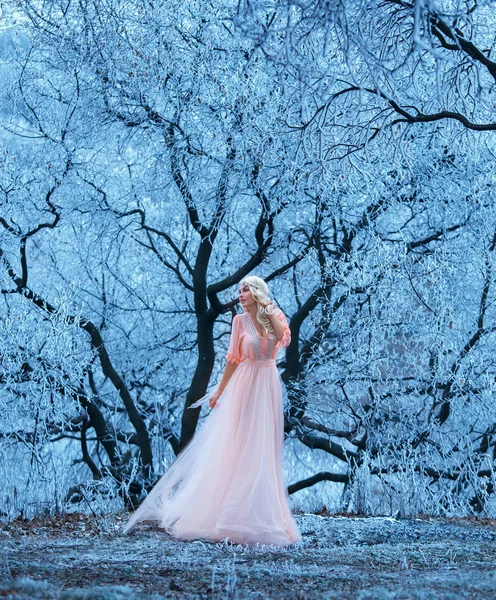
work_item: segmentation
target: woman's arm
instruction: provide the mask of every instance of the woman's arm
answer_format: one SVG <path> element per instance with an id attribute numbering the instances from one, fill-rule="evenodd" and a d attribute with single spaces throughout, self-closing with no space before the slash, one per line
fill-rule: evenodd
<path id="1" fill-rule="evenodd" d="M 240 351 L 240 327 L 239 314 L 233 318 L 229 348 L 226 355 L 227 360 L 223 375 L 219 384 L 209 400 L 209 406 L 213 408 L 224 391 L 227 385 L 238 365 L 243 360 Z"/>
<path id="2" fill-rule="evenodd" d="M 277 317 L 275 312 L 269 315 L 268 315 L 271 321 L 277 341 L 281 341 L 283 337 L 285 328 L 285 325 Z"/>
<path id="3" fill-rule="evenodd" d="M 233 374 L 238 366 L 238 364 L 232 362 L 226 361 L 226 365 L 224 371 L 221 381 L 218 387 L 220 394 L 222 394 L 226 387 Z"/>
<path id="4" fill-rule="evenodd" d="M 268 315 L 271 321 L 277 341 L 277 342 L 286 346 L 289 344 L 291 338 L 290 335 L 290 330 L 286 319 L 281 309 L 275 307 L 275 306 L 271 301 L 268 305 L 272 305 L 274 309 L 274 312 Z"/>
<path id="5" fill-rule="evenodd" d="M 217 388 L 213 393 L 209 401 L 209 405 L 212 409 L 215 406 L 219 398 L 222 394 L 226 387 L 233 374 L 237 368 L 238 364 L 233 362 L 227 361 L 222 378 Z"/>

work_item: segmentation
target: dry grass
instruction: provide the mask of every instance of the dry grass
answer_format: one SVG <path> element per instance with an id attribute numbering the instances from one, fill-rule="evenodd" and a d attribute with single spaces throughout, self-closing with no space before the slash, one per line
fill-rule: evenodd
<path id="1" fill-rule="evenodd" d="M 152 525 L 141 525 L 126 536 L 120 536 L 119 531 L 127 515 L 96 517 L 79 514 L 25 521 L 19 519 L 0 526 L 0 598 L 25 599 L 99 600 L 158 599 L 166 598 L 195 599 L 207 598 L 266 599 L 425 599 L 496 598 L 496 524 L 492 519 L 442 519 L 434 518 L 402 519 L 362 517 L 355 515 L 329 515 L 325 510 L 319 515 L 296 515 L 304 540 L 287 549 L 264 546 L 251 548 L 223 543 L 175 540 Z"/>

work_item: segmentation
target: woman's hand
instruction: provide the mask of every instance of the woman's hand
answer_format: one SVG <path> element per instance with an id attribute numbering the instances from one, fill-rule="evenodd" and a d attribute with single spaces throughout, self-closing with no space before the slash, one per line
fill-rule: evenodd
<path id="1" fill-rule="evenodd" d="M 269 300 L 264 306 L 264 310 L 266 314 L 270 316 L 271 315 L 273 314 L 277 307 L 275 303 L 273 301 Z"/>
<path id="2" fill-rule="evenodd" d="M 209 405 L 212 409 L 213 408 L 216 406 L 218 400 L 221 395 L 221 393 L 219 390 L 215 390 L 212 394 L 212 395 L 209 401 Z"/>

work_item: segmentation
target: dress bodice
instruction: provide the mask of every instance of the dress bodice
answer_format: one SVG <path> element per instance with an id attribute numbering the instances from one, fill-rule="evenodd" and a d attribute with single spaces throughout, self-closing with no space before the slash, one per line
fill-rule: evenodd
<path id="1" fill-rule="evenodd" d="M 283 323 L 284 327 L 283 337 L 278 341 L 272 332 L 268 338 L 259 335 L 256 329 L 250 314 L 247 312 L 235 316 L 232 323 L 232 330 L 229 349 L 226 355 L 226 359 L 231 362 L 238 364 L 246 359 L 260 361 L 267 361 L 275 359 L 279 349 L 289 345 L 291 338 L 290 330 L 284 314 L 281 309 L 276 309 L 276 317 Z"/>

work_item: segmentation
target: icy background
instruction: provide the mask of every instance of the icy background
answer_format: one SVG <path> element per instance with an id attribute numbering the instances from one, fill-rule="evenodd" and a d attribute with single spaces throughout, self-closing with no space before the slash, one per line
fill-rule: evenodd
<path id="1" fill-rule="evenodd" d="M 491 3 L 362 1 L 236 2 L 194 0 L 118 1 L 23 0 L 2 3 L 0 26 L 0 466 L 0 519 L 82 511 L 99 518 L 137 503 L 191 437 L 206 415 L 184 409 L 220 381 L 239 281 L 246 273 L 263 276 L 291 324 L 293 344 L 279 356 L 286 412 L 285 474 L 294 509 L 402 517 L 424 515 L 494 517 L 496 434 L 495 377 L 495 281 L 496 216 L 494 154 L 496 67 L 487 48 L 494 46 L 495 13 Z"/>

